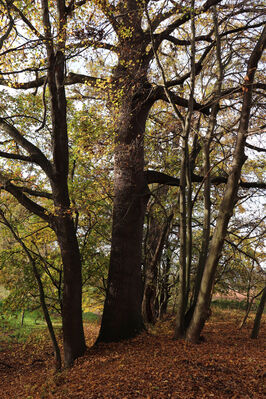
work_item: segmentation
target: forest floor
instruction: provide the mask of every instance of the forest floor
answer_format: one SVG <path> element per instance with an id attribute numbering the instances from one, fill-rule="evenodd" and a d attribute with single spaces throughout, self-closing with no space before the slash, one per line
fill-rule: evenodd
<path id="1" fill-rule="evenodd" d="M 266 375 L 265 351 L 266 347 L 266 316 L 262 324 L 259 338 L 255 341 L 249 338 L 252 322 L 248 323 L 242 330 L 238 330 L 239 317 L 234 317 L 232 311 L 220 310 L 214 313 L 204 328 L 205 341 L 198 345 L 189 344 L 182 340 L 173 341 L 173 320 L 168 319 L 160 323 L 148 333 L 144 333 L 133 339 L 119 343 L 103 344 L 88 349 L 85 356 L 77 360 L 72 369 L 56 373 L 53 369 L 53 358 L 51 345 L 47 337 L 33 337 L 25 343 L 0 343 L 0 399 L 89 399 L 104 398 L 108 399 L 155 398 L 189 399 L 200 398 L 261 399 L 265 397 L 263 393 L 263 380 Z M 87 345 L 92 345 L 97 335 L 99 326 L 94 323 L 85 325 Z"/>

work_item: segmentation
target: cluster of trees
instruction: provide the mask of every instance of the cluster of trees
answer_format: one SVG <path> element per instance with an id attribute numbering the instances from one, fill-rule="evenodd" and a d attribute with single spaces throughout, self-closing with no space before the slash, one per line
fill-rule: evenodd
<path id="1" fill-rule="evenodd" d="M 86 349 L 82 320 L 82 288 L 86 293 L 83 304 L 91 296 L 105 299 L 98 341 L 116 341 L 136 335 L 165 312 L 170 299 L 175 302 L 176 320 L 175 337 L 197 342 L 209 313 L 210 302 L 215 283 L 225 290 L 249 281 L 245 290 L 255 297 L 264 288 L 260 310 L 266 300 L 262 265 L 264 220 L 262 210 L 264 149 L 260 142 L 265 129 L 263 118 L 265 90 L 262 55 L 266 44 L 266 33 L 263 8 L 248 0 L 179 0 L 76 1 L 54 0 L 1 0 L 0 39 L 0 140 L 1 232 L 8 231 L 1 239 L 1 278 L 11 290 L 20 281 L 21 292 L 14 290 L 17 301 L 40 300 L 54 344 L 58 367 L 62 363 L 47 308 L 54 308 L 62 314 L 65 365 L 70 366 Z M 29 295 L 33 277 L 37 283 Z"/>

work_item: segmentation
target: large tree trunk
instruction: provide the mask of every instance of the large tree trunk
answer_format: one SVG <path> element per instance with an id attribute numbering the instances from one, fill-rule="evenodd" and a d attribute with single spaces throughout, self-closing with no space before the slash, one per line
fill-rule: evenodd
<path id="1" fill-rule="evenodd" d="M 243 102 L 235 152 L 231 169 L 228 179 L 224 196 L 220 206 L 219 213 L 210 248 L 204 270 L 197 302 L 195 310 L 189 327 L 186 334 L 187 341 L 198 342 L 200 338 L 200 334 L 209 315 L 209 306 L 211 298 L 211 293 L 214 281 L 216 270 L 226 234 L 228 224 L 232 215 L 236 199 L 241 171 L 243 165 L 246 159 L 244 151 L 247 132 L 249 121 L 252 97 L 252 86 L 256 69 L 266 43 L 266 27 L 265 27 L 251 55 L 248 65 L 248 69 L 243 88 Z"/>
<path id="2" fill-rule="evenodd" d="M 119 143 L 116 148 L 115 167 L 115 194 L 113 214 L 112 242 L 106 301 L 105 302 L 101 328 L 98 340 L 103 341 L 115 341 L 133 336 L 142 330 L 143 326 L 141 312 L 142 290 L 141 265 L 142 253 L 142 240 L 144 216 L 149 195 L 144 179 L 143 166 L 143 152 L 142 143 L 137 139 L 128 144 L 124 143 Z"/>
<path id="3" fill-rule="evenodd" d="M 144 172 L 144 132 L 148 113 L 153 103 L 149 98 L 150 88 L 147 78 L 148 60 L 145 60 L 146 54 L 146 38 L 141 27 L 141 14 L 135 1 L 121 3 L 121 20 L 130 33 L 128 34 L 121 33 L 119 51 L 119 61 L 113 73 L 112 85 L 114 98 L 112 99 L 116 121 L 116 140 L 114 174 L 114 194 L 113 215 L 112 238 L 107 293 L 98 341 L 115 341 L 133 336 L 144 328 L 141 312 L 141 304 L 143 291 L 141 273 L 143 224 L 147 204 L 149 197 L 149 192 Z"/>
<path id="4" fill-rule="evenodd" d="M 121 111 L 122 117 L 115 153 L 114 195 L 112 240 L 108 281 L 107 293 L 98 341 L 115 341 L 134 336 L 144 328 L 141 312 L 142 293 L 143 291 L 141 273 L 143 226 L 146 207 L 149 197 L 149 193 L 143 170 L 144 165 L 143 136 L 147 114 L 146 110 L 141 110 L 136 114 L 135 107 L 125 109 Z"/>

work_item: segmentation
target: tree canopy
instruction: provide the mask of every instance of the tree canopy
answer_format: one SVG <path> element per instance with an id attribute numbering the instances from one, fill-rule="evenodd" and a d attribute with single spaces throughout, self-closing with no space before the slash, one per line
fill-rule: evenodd
<path id="1" fill-rule="evenodd" d="M 18 264 L 25 264 L 24 276 L 34 276 L 34 264 L 42 282 L 48 306 L 58 309 L 62 315 L 65 365 L 70 366 L 86 349 L 82 321 L 82 308 L 95 302 L 97 307 L 105 298 L 99 341 L 116 341 L 137 335 L 149 323 L 153 323 L 167 308 L 167 304 L 175 305 L 176 317 L 175 337 L 197 342 L 208 316 L 212 293 L 216 289 L 240 289 L 250 292 L 250 287 L 241 286 L 245 273 L 258 282 L 253 288 L 259 292 L 265 285 L 263 251 L 265 225 L 263 197 L 265 189 L 265 151 L 262 140 L 265 129 L 265 61 L 262 56 L 266 40 L 266 33 L 263 7 L 248 0 L 190 0 L 64 1 L 0 0 L 0 163 L 1 213 L 4 226 L 13 228 L 13 237 L 9 243 L 1 242 L 1 280 L 6 281 L 6 268 L 16 272 Z M 22 277 L 21 284 L 23 295 L 36 289 L 36 284 Z M 15 237 L 21 240 L 19 252 L 16 248 Z M 23 249 L 29 252 L 26 260 L 20 253 Z M 11 266 L 6 265 L 10 255 Z"/>

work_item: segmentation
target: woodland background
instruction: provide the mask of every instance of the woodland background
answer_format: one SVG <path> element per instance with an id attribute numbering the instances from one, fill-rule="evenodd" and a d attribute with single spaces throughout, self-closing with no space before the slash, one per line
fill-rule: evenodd
<path id="1" fill-rule="evenodd" d="M 262 3 L 245 0 L 179 0 L 76 1 L 54 0 L 0 0 L 0 261 L 1 313 L 3 329 L 10 315 L 21 314 L 21 324 L 28 312 L 42 310 L 50 334 L 57 370 L 70 367 L 85 354 L 86 346 L 83 321 L 92 314 L 101 315 L 100 330 L 95 329 L 86 345 L 93 337 L 105 348 L 116 348 L 107 343 L 142 339 L 140 334 L 171 314 L 175 322 L 166 328 L 179 345 L 192 345 L 205 339 L 205 323 L 213 344 L 216 335 L 208 330 L 212 296 L 242 294 L 244 299 L 244 311 L 237 323 L 245 326 L 250 310 L 257 314 L 248 334 L 257 339 L 265 302 L 265 149 L 262 142 L 265 129 L 265 60 L 263 53 L 266 42 L 265 9 Z M 231 325 L 229 336 L 234 339 Z M 62 335 L 56 324 L 62 325 Z M 221 340 L 222 329 L 216 338 Z"/>

